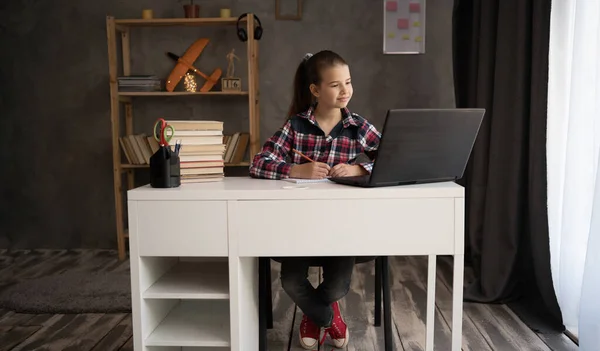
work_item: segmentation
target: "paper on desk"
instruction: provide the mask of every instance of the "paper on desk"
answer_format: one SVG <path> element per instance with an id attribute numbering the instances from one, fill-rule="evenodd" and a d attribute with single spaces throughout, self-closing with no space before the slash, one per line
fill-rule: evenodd
<path id="1" fill-rule="evenodd" d="M 291 178 L 287 178 L 282 180 L 296 184 L 309 183 L 316 183 L 327 182 L 331 182 L 328 178 L 318 179 L 303 179 Z"/>

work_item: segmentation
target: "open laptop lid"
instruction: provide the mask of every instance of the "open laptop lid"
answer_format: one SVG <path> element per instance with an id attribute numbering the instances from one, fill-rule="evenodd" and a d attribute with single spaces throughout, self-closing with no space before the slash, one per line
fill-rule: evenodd
<path id="1" fill-rule="evenodd" d="M 381 184 L 403 182 L 421 182 L 455 180 L 462 177 L 485 113 L 485 109 L 394 109 L 388 110 L 382 132 L 382 136 L 371 176 L 370 183 Z"/>

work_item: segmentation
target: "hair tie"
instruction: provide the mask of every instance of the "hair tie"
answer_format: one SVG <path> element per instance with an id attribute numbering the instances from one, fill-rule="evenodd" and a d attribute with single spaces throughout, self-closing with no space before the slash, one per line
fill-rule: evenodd
<path id="1" fill-rule="evenodd" d="M 306 53 L 303 58 L 304 63 L 305 62 L 313 56 L 313 54 L 311 53 Z"/>

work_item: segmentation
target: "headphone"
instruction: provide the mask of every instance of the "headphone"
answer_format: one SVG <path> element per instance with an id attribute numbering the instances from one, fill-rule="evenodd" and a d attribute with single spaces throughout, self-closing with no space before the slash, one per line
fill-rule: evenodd
<path id="1" fill-rule="evenodd" d="M 238 38 L 243 42 L 247 41 L 248 37 L 247 33 L 245 29 L 239 27 L 239 23 L 241 19 L 242 19 L 248 15 L 249 14 L 245 13 L 241 15 L 240 15 L 238 19 L 236 24 L 237 34 Z M 258 22 L 258 26 L 254 28 L 254 39 L 259 40 L 261 38 L 263 31 L 261 23 L 258 17 L 254 14 L 253 15 L 254 19 Z"/>

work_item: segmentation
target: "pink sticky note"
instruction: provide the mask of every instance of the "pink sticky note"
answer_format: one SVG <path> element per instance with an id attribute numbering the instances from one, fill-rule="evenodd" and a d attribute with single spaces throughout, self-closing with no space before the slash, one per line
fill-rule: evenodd
<path id="1" fill-rule="evenodd" d="M 398 29 L 408 29 L 409 27 L 409 20 L 407 19 L 399 18 L 397 21 L 397 25 Z"/>
<path id="2" fill-rule="evenodd" d="M 397 10 L 397 1 L 387 1 L 386 4 L 386 10 L 392 12 L 398 11 Z"/>
<path id="3" fill-rule="evenodd" d="M 420 3 L 414 3 L 414 2 L 409 4 L 409 11 L 413 13 L 416 12 L 420 12 Z"/>

